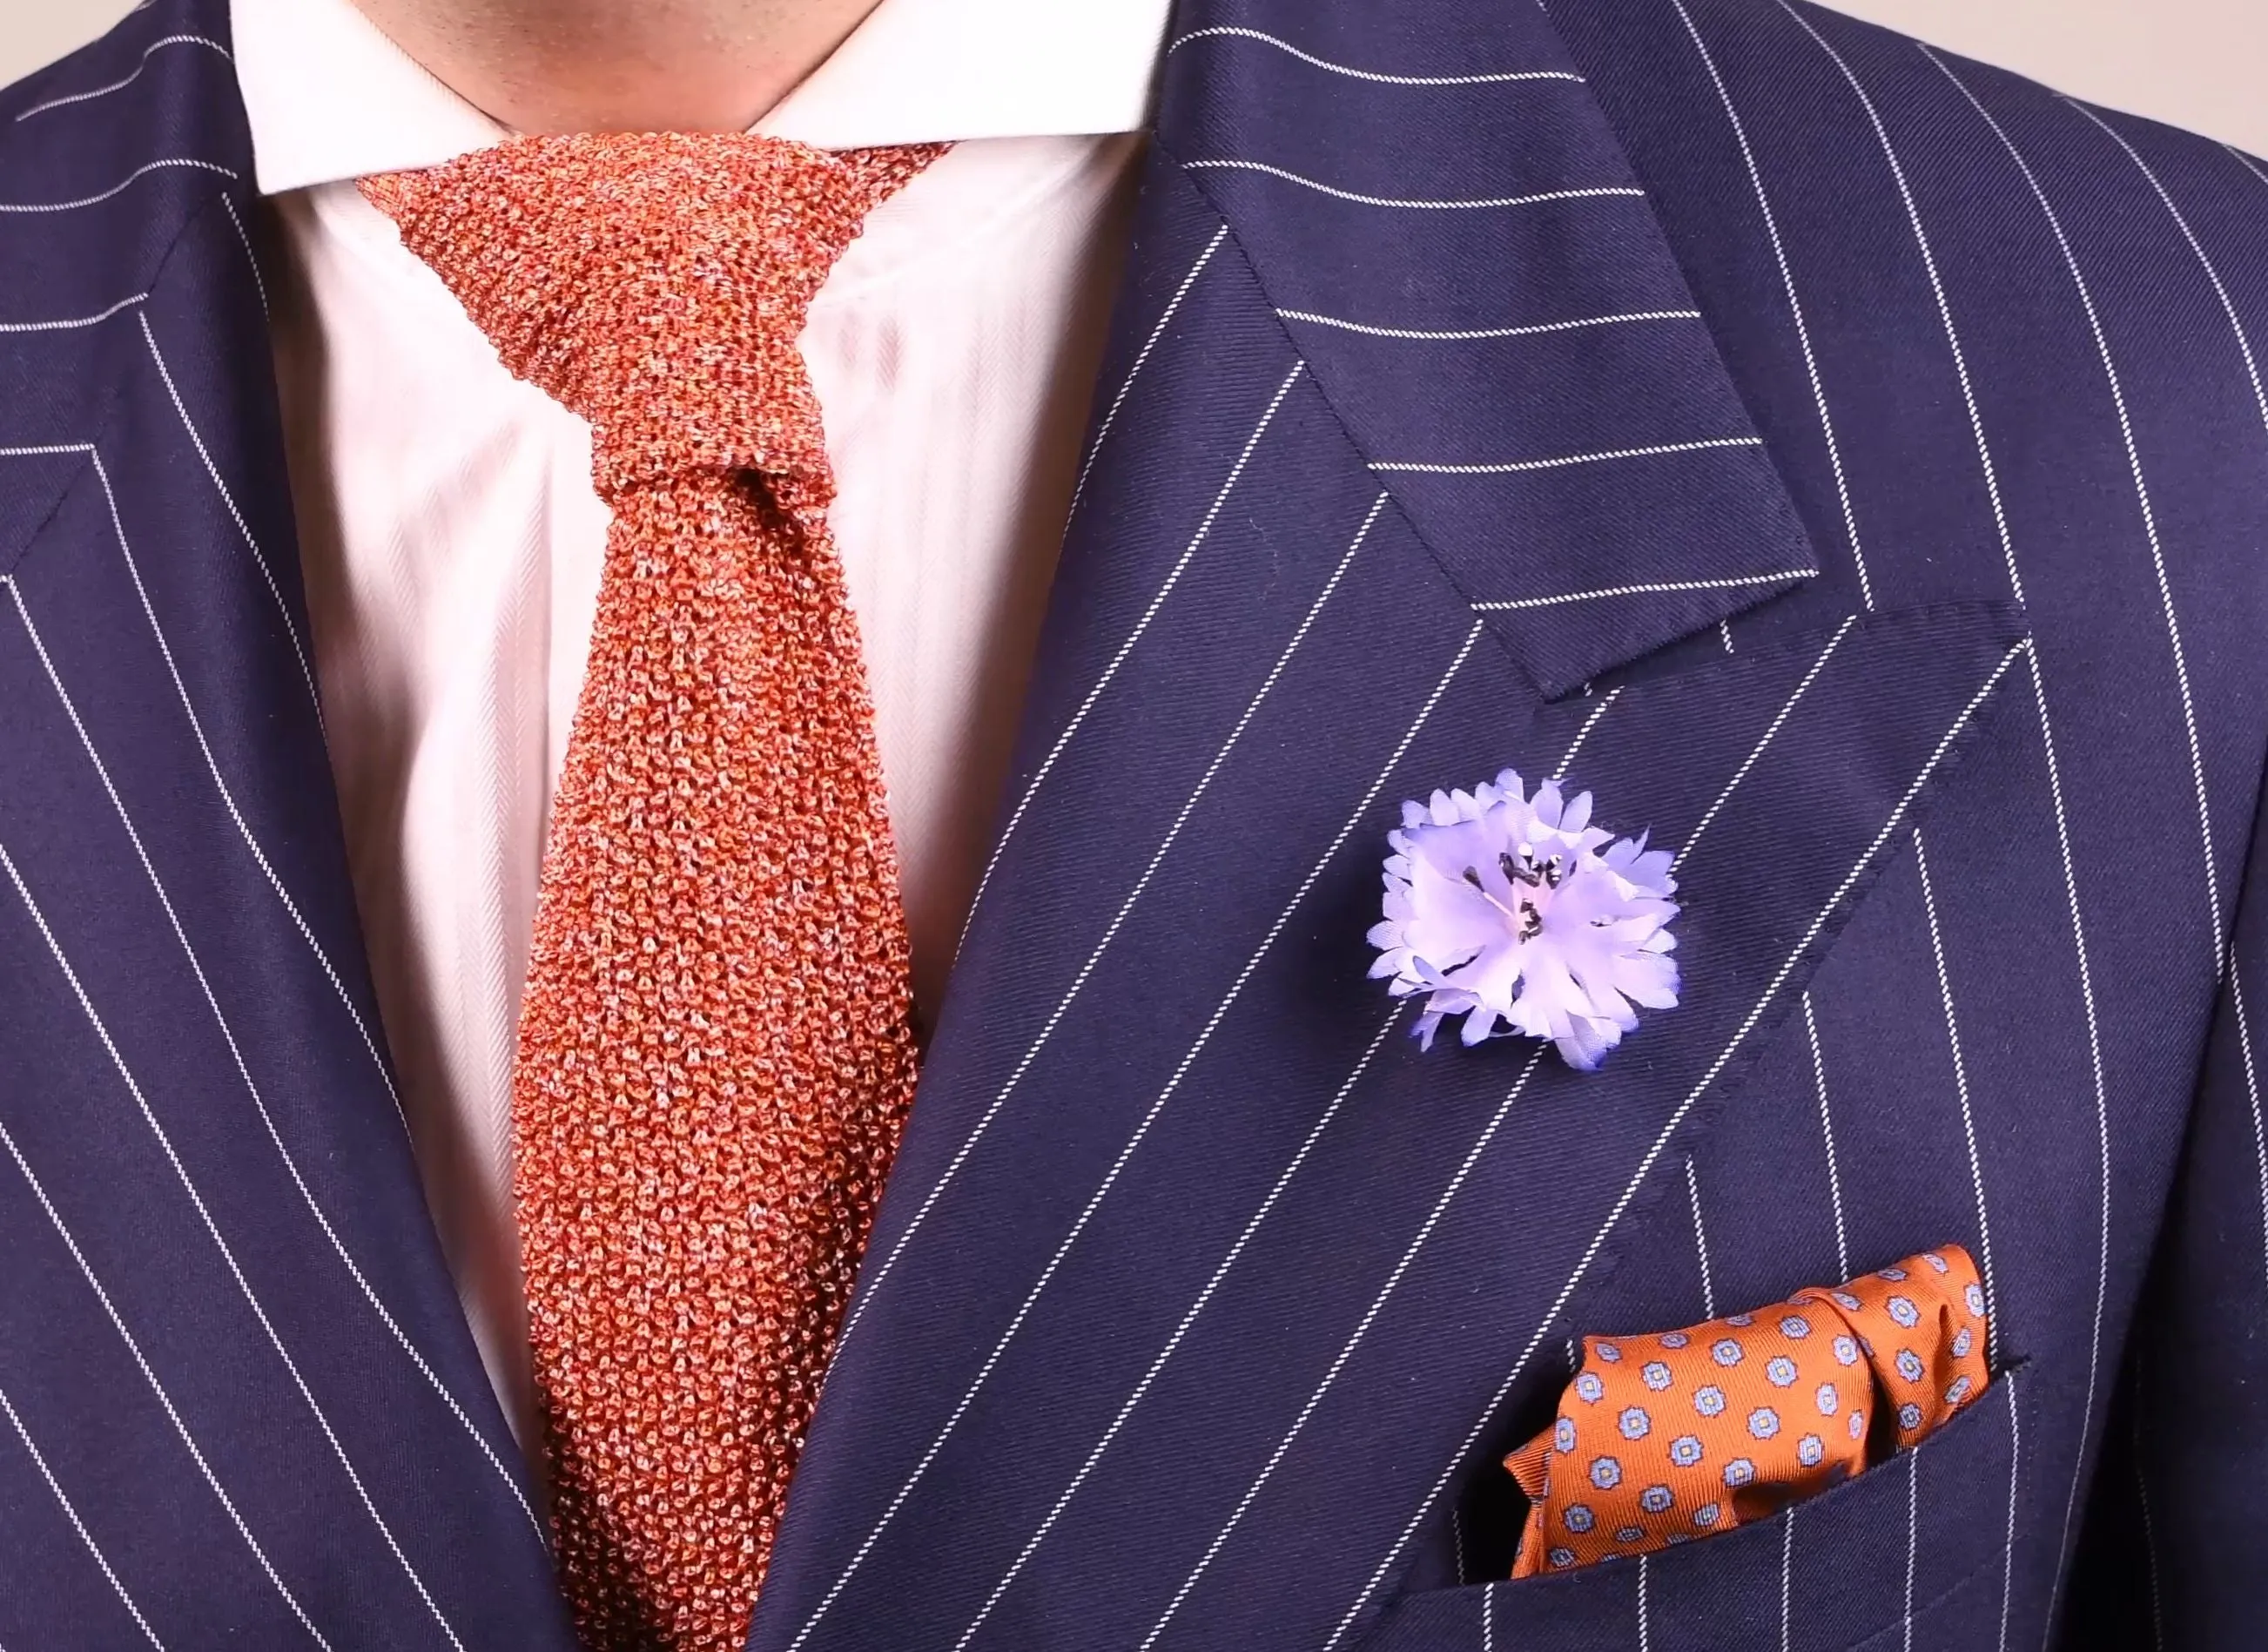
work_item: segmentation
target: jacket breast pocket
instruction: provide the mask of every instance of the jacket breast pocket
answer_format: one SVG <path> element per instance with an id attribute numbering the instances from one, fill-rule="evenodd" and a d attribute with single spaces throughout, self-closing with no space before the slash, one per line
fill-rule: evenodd
<path id="1" fill-rule="evenodd" d="M 1408 1594 L 1389 1606 L 1364 1652 L 1594 1652 L 1604 1647 L 1645 1648 L 1649 1652 L 1746 1652 L 1779 1647 L 1789 1652 L 1877 1652 L 1878 1648 L 1910 1644 L 1946 1651 L 1998 1645 L 2016 1510 L 2022 1506 L 2026 1433 L 2032 1413 L 2027 1368 L 2019 1365 L 1999 1375 L 1981 1397 L 1920 1445 L 1772 1518 L 1631 1560 L 1616 1560 L 1557 1575 Z"/>

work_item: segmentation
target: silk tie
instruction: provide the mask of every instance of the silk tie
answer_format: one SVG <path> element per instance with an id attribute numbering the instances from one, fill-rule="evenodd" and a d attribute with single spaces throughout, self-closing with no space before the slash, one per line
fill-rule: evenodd
<path id="1" fill-rule="evenodd" d="M 367 179 L 362 186 L 492 342 L 505 366 L 591 423 L 594 484 L 612 513 L 585 677 L 552 809 L 512 1080 L 514 1187 L 562 1582 L 589 1648 L 728 1650 L 743 1641 L 784 1495 L 915 1080 L 907 941 L 858 635 L 825 517 L 833 490 L 817 405 L 797 343 L 809 301 L 870 210 L 942 152 L 935 146 L 828 154 L 778 140 L 711 134 L 520 138 L 432 170 Z"/>
<path id="2" fill-rule="evenodd" d="M 1764 1518 L 1925 1439 L 1988 1383 L 1984 1296 L 1969 1254 L 1948 1245 L 1830 1289 L 1802 1290 L 1779 1306 L 1657 1335 L 1585 1339 L 1583 1364 L 1563 1396 L 1554 1424 L 1505 1461 L 1531 1502 L 1513 1574 L 1515 1578 L 1646 1552 Z"/>

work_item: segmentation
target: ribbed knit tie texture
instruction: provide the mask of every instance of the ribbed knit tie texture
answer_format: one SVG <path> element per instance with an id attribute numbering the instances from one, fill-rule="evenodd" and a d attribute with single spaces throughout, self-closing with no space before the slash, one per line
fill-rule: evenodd
<path id="1" fill-rule="evenodd" d="M 809 302 L 869 211 L 941 152 L 934 146 L 832 154 L 745 135 L 601 135 L 515 140 L 431 170 L 365 179 L 363 188 L 491 340 L 505 366 L 591 423 L 595 487 L 612 513 L 585 678 L 552 808 L 512 1081 L 515 1195 L 562 1578 L 586 1646 L 729 1652 L 743 1641 L 780 1510 L 916 1080 L 907 939 L 858 637 L 825 515 L 834 490 L 816 402 L 797 343 Z"/>

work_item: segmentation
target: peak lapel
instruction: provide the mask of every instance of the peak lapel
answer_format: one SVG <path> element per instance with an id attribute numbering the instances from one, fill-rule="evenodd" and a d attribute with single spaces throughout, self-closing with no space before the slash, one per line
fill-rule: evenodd
<path id="1" fill-rule="evenodd" d="M 1375 9 L 1243 2 L 1185 7 L 1167 55 L 1160 138 L 1227 222 L 1265 294 L 1366 461 L 1463 594 L 1547 696 L 1557 696 L 1785 590 L 1818 571 L 1811 545 L 1605 115 L 1542 8 L 1526 0 L 1481 7 L 1444 0 Z M 1437 72 L 1450 41 L 1460 72 Z"/>
<path id="2" fill-rule="evenodd" d="M 1612 136 L 1540 16 L 1513 6 L 1185 9 L 1167 67 L 1164 113 L 1000 832 L 758 1606 L 755 1652 L 859 1652 L 904 1646 L 1348 1647 L 1359 1637 L 1484 1435 L 1554 1384 L 1546 1341 L 1747 1069 L 2020 649 L 2018 620 L 1999 608 L 1877 623 L 1818 565 L 1646 208 L 1631 187 Z M 1594 1076 L 1513 1044 L 1422 1055 L 1366 969 L 1385 837 L 1402 799 L 1517 768 L 1549 775 L 1580 756 L 1604 821 L 1675 844 L 1712 834 L 1685 881 L 1687 993 Z M 1683 638 L 1794 585 L 1735 660 Z M 1618 691 L 1556 705 L 1548 697 L 1641 660 Z M 1507 207 L 1381 204 L 1472 196 Z"/>

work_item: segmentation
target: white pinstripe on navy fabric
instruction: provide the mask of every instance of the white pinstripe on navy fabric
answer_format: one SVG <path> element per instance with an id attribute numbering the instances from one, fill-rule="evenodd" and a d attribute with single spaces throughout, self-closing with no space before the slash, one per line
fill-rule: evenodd
<path id="1" fill-rule="evenodd" d="M 385 1058 L 338 972 L 251 830 L 219 767 L 146 588 L 119 513 L 115 496 L 99 451 L 88 447 L 94 470 L 102 486 L 119 545 L 142 607 L 214 784 L 241 838 L 319 965 L 356 1029 L 406 1132 L 408 1118 Z"/>
<path id="2" fill-rule="evenodd" d="M 18 113 L 13 118 L 18 123 L 46 112 L 96 100 L 131 85 L 146 69 L 149 58 L 160 49 L 174 46 L 195 46 L 209 49 L 229 60 L 230 53 L 217 42 L 205 37 L 189 33 L 174 33 L 159 38 L 144 48 L 136 68 L 121 79 L 89 90 L 49 99 Z"/>
<path id="3" fill-rule="evenodd" d="M 1387 1017 L 1357 1063 L 1206 1282 L 1081 1465 L 957 1641 L 956 1652 L 971 1641 L 1132 1414 L 1216 1292 L 1369 1066 L 1399 1015 L 1398 1007 Z M 1269 677 L 1270 686 L 1344 574 L 1388 499 L 1382 494 Z M 1456 1564 L 1463 1564 L 1461 1545 Z"/>
<path id="4" fill-rule="evenodd" d="M 1134 365 L 1127 368 L 1127 375 L 1111 395 L 1111 403 L 1095 424 L 1095 435 L 1091 442 L 1086 442 L 1086 458 L 1079 461 L 1079 479 L 1071 485 L 1071 505 L 1064 513 L 1064 522 L 1072 522 L 1079 514 L 1079 500 L 1086 497 L 1086 478 L 1095 468 L 1095 460 L 1102 456 L 1102 446 L 1111 435 L 1111 428 L 1118 420 L 1118 409 L 1123 408 L 1152 350 L 1157 349 L 1157 341 L 1166 336 L 1166 328 L 1189 293 L 1220 247 L 1220 243 L 1230 238 L 1227 225 L 1220 225 L 1189 270 L 1153 322 L 1150 326 L 1150 334 L 1141 341 L 1141 349 L 1134 352 Z M 1039 783 L 1046 778 L 1064 744 L 1068 744 L 1072 731 L 1087 714 L 1083 704 L 1071 728 L 1064 732 L 1064 742 L 1049 754 L 1023 790 L 1000 833 L 984 855 L 984 871 L 977 874 L 977 888 L 968 899 L 968 908 L 961 918 L 961 934 L 959 941 L 954 941 L 954 957 L 960 957 L 960 941 L 968 940 L 968 926 L 975 924 L 978 908 L 984 903 L 984 890 L 991 887 L 991 874 L 1000 862 L 1000 856 L 1007 852 L 1007 839 L 1016 834 L 1016 827 L 1023 823 L 1023 815 L 1032 804 L 1032 794 L 1039 791 Z M 1180 570 L 1175 570 L 1167 585 L 1180 578 Z M 1118 669 L 1115 660 L 1105 676 Z M 1147 624 L 1147 615 L 1143 615 L 1141 624 Z M 264 291 L 261 302 L 267 302 Z"/>
<path id="5" fill-rule="evenodd" d="M 144 311 L 136 315 L 145 343 L 176 413 L 218 496 L 260 571 L 290 640 L 320 726 L 322 722 L 321 702 L 311 657 L 270 560 L 259 543 L 210 454 L 179 389 Z"/>
<path id="6" fill-rule="evenodd" d="M 81 1542 L 151 1647 L 164 1652 L 162 1642 L 95 1540 L 30 1434 L 4 1390 L 0 1390 L 0 1412 L 4 1412 L 18 1438 Z"/>
<path id="7" fill-rule="evenodd" d="M 463 1652 L 462 1644 L 372 1500 L 329 1420 L 246 1276 L 200 1191 L 114 1040 L 103 1019 L 4 844 L 0 844 L 0 863 L 57 966 L 244 1299 L 339 1463 L 357 1496 L 392 1554 L 453 1648 Z"/>
<path id="8" fill-rule="evenodd" d="M 2233 955 L 2228 977 L 2253 1132 L 2256 1160 L 2261 1187 L 2264 1269 L 2268 1269 L 2268 1123 L 2264 1123 L 2261 1095 L 2248 1014 L 2245 1010 L 2240 969 Z"/>
<path id="9" fill-rule="evenodd" d="M 1649 1577 L 1651 1552 L 1639 1556 L 1636 1608 L 1638 1647 L 1638 1652 L 1651 1652 L 1650 1642 Z"/>
<path id="10" fill-rule="evenodd" d="M 80 1272 L 206 1483 L 273 1588 L 317 1645 L 330 1652 L 329 1645 L 276 1571 L 219 1480 L 136 1341 L 5 1125 L 0 1120 L 0 1147 L 9 1154 Z M 15 867 L 0 844 L 0 866 L 12 880 Z"/>
<path id="11" fill-rule="evenodd" d="M 2121 381 L 2092 295 L 2060 219 L 2022 155 L 1981 101 L 1940 61 L 1940 64 L 2002 143 L 2043 212 L 2069 273 L 2100 359 L 2113 402 L 2151 557 L 2167 629 L 2181 706 L 2198 814 L 2214 977 L 2218 982 L 2224 966 L 2220 887 L 2210 818 L 2210 807 L 2194 703 L 2179 623 L 2156 518 Z"/>
<path id="12" fill-rule="evenodd" d="M 1373 461 L 1369 467 L 1373 472 L 1457 476 L 1477 476 L 1521 474 L 1594 463 L 1673 455 L 1718 449 L 1761 446 L 1761 438 L 1751 435 L 1708 438 L 1626 448 L 1595 451 L 1527 460 L 1474 462 L 1442 462 L 1408 460 Z M 1767 582 L 1773 575 L 1705 582 L 1684 582 L 1670 587 L 1630 587 L 1635 589 L 1671 588 L 1702 588 Z M 1578 599 L 1572 596 L 1535 600 L 1535 605 Z M 1475 608 L 1527 606 L 1522 603 L 1475 604 Z"/>
<path id="13" fill-rule="evenodd" d="M 1464 664 L 1485 629 L 1484 622 L 1476 622 L 1381 770 L 1270 926 L 1205 1023 L 1065 1235 L 919 1461 L 790 1643 L 788 1652 L 796 1652 L 854 1575 L 943 1448 L 1123 1169 L 1296 913 L 1369 810 Z M 1374 505 L 1364 532 L 1380 507 Z"/>
<path id="14" fill-rule="evenodd" d="M 35 624 L 19 586 L 11 576 L 0 576 L 40 662 L 85 752 L 179 943 L 254 1107 L 291 1182 L 335 1254 L 381 1323 L 511 1491 L 531 1525 L 541 1536 L 544 1530 L 520 1485 L 389 1311 L 352 1257 L 306 1183 L 267 1106 L 196 953 L 136 829 Z"/>
<path id="15" fill-rule="evenodd" d="M 1821 426 L 1848 543 L 1852 554 L 1864 607 L 1871 612 L 1874 603 L 1869 577 L 1829 404 L 1787 254 L 1745 129 L 1715 62 L 1683 0 L 1672 1 L 1725 110 L 1755 195 L 1788 304 Z"/>
<path id="16" fill-rule="evenodd" d="M 1139 1652 L 1149 1652 L 1284 1459 L 1366 1334 L 1516 1103 L 1550 1046 L 1539 1044 L 1434 1203 L 1410 1243 L 1367 1307 L 1356 1327 L 1224 1524 L 1140 1644 Z"/>
<path id="17" fill-rule="evenodd" d="M 1569 769 L 1594 729 L 1619 697 L 1622 690 L 1619 686 L 1609 692 L 1587 715 L 1551 776 L 1554 782 L 1564 781 Z"/>
<path id="18" fill-rule="evenodd" d="M 2003 1342 L 1992 1246 L 1988 1206 L 1958 1021 L 1922 832 L 1918 828 L 1913 834 L 1916 863 L 1948 1033 L 1954 1076 L 1978 1217 L 1982 1284 L 1987 1307 L 1985 1355 L 1989 1368 L 1993 1349 Z"/>
<path id="19" fill-rule="evenodd" d="M 2029 660 L 2073 940 L 2094 1092 L 2100 1174 L 2097 1289 L 2092 1324 L 2085 1413 L 2092 1416 L 2099 1373 L 2102 1331 L 2107 1309 L 2110 1262 L 2111 1171 L 2108 1099 L 2092 974 L 2043 665 L 2035 648 Z M 2024 590 L 1995 467 L 1952 310 L 1928 236 L 1897 153 L 1869 94 L 1842 57 L 1800 11 L 1781 0 L 1783 9 L 1835 64 L 1851 88 L 1877 138 L 1904 209 L 1947 338 L 2014 600 L 2023 602 Z M 2085 1458 L 2084 1449 L 2074 1454 L 2073 1478 L 2065 1522 L 2065 1548 Z M 1916 48 L 1967 95 L 1967 90 L 1925 45 Z"/>
<path id="20" fill-rule="evenodd" d="M 1003 855 L 1036 796 L 1060 758 L 1156 616 L 1210 535 L 1216 520 L 1292 387 L 1305 370 L 1305 362 L 1297 360 L 1278 387 L 1188 542 L 1137 622 L 1099 675 L 1024 787 L 990 849 L 964 922 L 965 935 Z M 1174 296 L 1176 306 L 1227 231 L 1224 225 Z M 1170 316 L 1161 317 L 1118 395 L 1121 400 Z M 855 1299 L 843 1334 L 847 1335 L 863 1310 L 863 1302 Z M 1115 402 L 1094 445 L 1098 452 L 1118 404 Z M 861 1298 L 872 1292 L 870 1284 L 860 1292 Z"/>
<path id="21" fill-rule="evenodd" d="M 1788 569 L 1768 573 L 1697 580 L 1663 582 L 1602 588 L 1544 596 L 1475 601 L 1469 605 L 1473 611 L 1481 613 L 1521 610 L 1632 595 L 1675 594 L 1693 591 L 1744 587 L 1812 578 L 1815 571 L 1808 569 Z"/>
<path id="22" fill-rule="evenodd" d="M 2110 352 L 2090 294 L 2062 225 L 2021 152 L 1975 93 L 1926 46 L 1918 48 L 1961 92 L 2007 151 L 2041 209 L 2072 277 L 2099 356 L 2114 402 L 2152 557 L 2169 633 L 2197 795 L 2204 857 L 2214 979 L 2221 979 L 2225 957 L 2217 873 L 2201 751 L 2179 630 L 2155 523 L 2128 412 Z M 2108 1140 L 2106 1116 L 2103 1143 L 2105 1200 L 2102 1277 L 2091 1344 L 2087 1415 L 2091 1419 L 2108 1271 Z M 2058 1555 L 2067 1553 L 2086 1459 L 2083 1437 L 2075 1460 Z M 2062 1573 L 2059 1566 L 2054 1588 L 2059 1591 Z M 2052 1596 L 2049 1617 L 2051 1626 L 2054 1616 Z"/>
<path id="23" fill-rule="evenodd" d="M 1879 831 L 1773 974 L 1762 994 L 1725 1046 L 1663 1124 L 1552 1303 L 1546 1310 L 1514 1365 L 1366 1582 L 1325 1644 L 1324 1652 L 1336 1648 L 1366 1605 L 1499 1410 L 1591 1267 L 1607 1238 L 1620 1221 L 1687 1115 L 1743 1044 L 1830 918 L 1873 864 L 1974 713 L 1992 694 L 2017 657 L 2030 651 L 2029 638 L 2010 648 L 1947 730 Z"/>
<path id="24" fill-rule="evenodd" d="M 1830 1202 L 1836 1235 L 1838 1278 L 1849 1280 L 1852 1271 L 1825 1070 L 1810 993 L 1807 990 L 1801 1000 L 1818 1100 Z"/>
<path id="25" fill-rule="evenodd" d="M 1371 83 L 1416 87 L 1445 87 L 1534 81 L 1558 81 L 1581 84 L 1582 77 L 1571 71 L 1535 70 L 1481 72 L 1444 76 L 1418 76 L 1373 71 L 1334 62 L 1310 54 L 1276 35 L 1245 27 L 1219 26 L 1192 30 L 1175 38 L 1167 48 L 1169 54 L 1195 41 L 1211 38 L 1244 40 L 1266 44 L 1303 63 L 1328 72 Z"/>
<path id="26" fill-rule="evenodd" d="M 2268 173 L 2264 173 L 2260 166 L 2247 154 L 2232 144 L 2223 144 L 2221 148 L 2248 171 L 2264 183 L 2268 183 Z"/>
<path id="27" fill-rule="evenodd" d="M 2268 426 L 2268 397 L 2251 344 L 2223 281 L 2188 221 L 2156 173 L 2123 135 L 2088 106 L 2071 99 L 2063 100 L 2109 136 L 2141 173 L 2169 212 L 2212 285 L 2242 358 L 2256 405 L 2264 426 Z"/>
<path id="28" fill-rule="evenodd" d="M 1769 745 L 1836 652 L 1859 616 L 1847 616 L 1764 730 L 1757 742 L 1708 808 L 1673 859 L 1672 870 L 1685 859 Z"/>
<path id="29" fill-rule="evenodd" d="M 152 160 L 136 167 L 119 182 L 93 195 L 60 202 L 41 203 L 0 202 L 0 214 L 48 214 L 69 211 L 100 203 L 121 195 L 144 176 L 173 169 L 195 169 L 215 173 L 232 181 L 239 176 L 233 170 L 216 163 L 196 158 L 172 157 Z"/>
<path id="30" fill-rule="evenodd" d="M 954 1652 L 967 1648 L 1131 1416 L 1306 1161 L 1357 1086 L 1400 1017 L 1399 1005 L 1384 1020 L 1360 1058 L 1268 1191 L 1086 1458 L 956 1642 Z M 1461 1530 L 1455 1536 L 1454 1565 L 1462 1582 L 1463 1558 Z"/>
<path id="31" fill-rule="evenodd" d="M 1793 1551 L 1797 1508 L 1792 1504 L 1783 1514 L 1783 1534 L 1780 1582 L 1780 1652 L 1793 1652 L 1792 1621 L 1793 1581 Z"/>
<path id="32" fill-rule="evenodd" d="M 1997 1652 L 2007 1652 L 2013 1595 L 2013 1569 L 2014 1558 L 2021 1449 L 2020 1416 L 2016 1400 L 2017 1373 L 2010 1370 L 1999 1379 L 2008 1405 L 2011 1457 L 2007 1523 L 2004 1547 L 2003 1598 Z"/>
<path id="33" fill-rule="evenodd" d="M 2268 432 L 2268 399 L 2253 348 L 2221 277 L 2184 216 L 2156 173 L 2126 138 L 2094 110 L 2072 100 L 2066 100 L 2111 137 L 2140 172 L 2167 210 L 2211 284 L 2237 346 L 2264 431 Z M 2268 1267 L 2268 1130 L 2264 1127 L 2248 1012 L 2231 945 L 2228 977 L 2233 1017 L 2238 1033 L 2254 1129 L 2256 1160 L 2262 1192 L 2264 1267 Z M 2256 176 L 2259 175 L 2250 159 L 2238 154 L 2237 159 Z"/>
<path id="34" fill-rule="evenodd" d="M 1914 1601 L 1918 1554 L 1918 1450 L 1911 1449 L 1904 1453 L 1908 1466 L 1907 1526 L 1904 1593 L 1903 1652 L 1913 1652 Z"/>
<path id="35" fill-rule="evenodd" d="M 97 325 L 146 301 L 149 293 L 143 291 L 121 299 L 95 313 L 84 316 L 31 321 L 0 322 L 0 334 L 26 334 L 82 329 Z"/>
<path id="36" fill-rule="evenodd" d="M 1704 1318 L 1713 1319 L 1718 1316 L 1708 1243 L 1697 1183 L 1697 1174 L 1693 1158 L 1689 1156 L 1684 1162 L 1684 1178 L 1688 1193 L 1703 1294 Z"/>
<path id="37" fill-rule="evenodd" d="M 2268 1121 L 2264 1121 L 2253 1047 L 2240 976 L 2232 961 L 2228 977 L 2253 1126 L 2256 1156 L 2261 1184 L 2264 1270 L 2268 1270 Z M 2268 185 L 2268 175 L 2247 155 L 2229 145 L 2222 146 L 2250 175 Z"/>
<path id="38" fill-rule="evenodd" d="M 1089 446 L 1076 482 L 1065 520 L 1074 519 L 1090 475 L 1127 397 L 1164 332 L 1182 304 L 1228 234 L 1228 225 L 1224 222 L 1215 232 L 1159 316 L 1115 393 Z"/>
<path id="39" fill-rule="evenodd" d="M 1207 158 L 1182 162 L 1185 170 L 1237 170 L 1263 174 L 1341 200 L 1354 203 L 1389 209 L 1425 210 L 1477 210 L 1517 208 L 1554 203 L 1609 197 L 1643 198 L 1643 189 L 1626 186 L 1599 186 L 1567 188 L 1500 197 L 1442 199 L 1388 197 L 1352 191 L 1262 161 L 1235 158 Z"/>
<path id="40" fill-rule="evenodd" d="M 1388 499 L 1382 493 L 1372 505 L 1334 573 L 1201 778 L 1098 941 L 1032 1042 L 871 1276 L 860 1279 L 858 1293 L 836 1340 L 836 1353 L 848 1342 L 864 1312 L 961 1167 L 1063 1020 L 1147 887 L 1245 729 L 1270 690 L 1356 551 L 1361 547 Z M 1212 527 L 1218 514 L 1304 366 L 1297 364 L 1282 382 L 1186 548 L 1133 630 L 1118 649 L 1032 779 L 992 852 L 995 860 L 1038 787 L 1164 602 Z"/>
<path id="41" fill-rule="evenodd" d="M 269 313 L 269 299 L 257 255 L 241 216 L 232 197 L 224 191 L 218 197 L 246 254 L 247 265 L 252 276 L 264 317 Z"/>
<path id="42" fill-rule="evenodd" d="M 1454 329 L 1427 329 L 1373 325 L 1307 311 L 1278 309 L 1280 318 L 1374 337 L 1412 342 L 1470 342 L 1525 337 L 1632 323 L 1700 320 L 1700 312 L 1694 310 L 1660 310 L 1612 313 L 1563 321 L 1492 328 Z"/>
<path id="43" fill-rule="evenodd" d="M 1224 221 L 1215 232 L 1161 312 L 1116 391 L 1088 445 L 1065 515 L 1066 521 L 1075 520 L 1091 472 L 1138 378 L 1176 312 L 1228 234 L 1228 226 Z M 960 942 L 964 942 L 999 861 L 1046 774 L 1086 713 L 1083 706 L 1072 724 L 1029 782 L 990 847 L 961 926 Z M 1116 660 L 1105 672 L 1106 678 L 1116 672 Z M 1167 585 L 1180 575 L 1177 568 Z"/>

